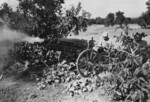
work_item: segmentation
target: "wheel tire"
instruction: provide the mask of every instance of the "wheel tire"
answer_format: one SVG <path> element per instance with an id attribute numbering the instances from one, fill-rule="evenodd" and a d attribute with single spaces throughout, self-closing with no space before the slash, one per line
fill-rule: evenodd
<path id="1" fill-rule="evenodd" d="M 83 62 L 84 63 L 86 68 L 92 65 L 89 64 L 89 62 L 93 64 L 93 62 L 91 61 L 97 60 L 98 62 L 99 57 L 98 59 L 98 54 L 95 50 L 89 49 L 85 49 L 87 50 L 82 51 L 79 55 L 76 62 L 76 66 L 78 71 L 81 76 L 87 78 L 85 77 L 89 77 L 88 73 L 86 76 L 85 74 L 82 70 L 83 65 L 81 68 L 81 63 Z M 81 61 L 84 59 L 85 59 L 85 62 Z M 89 69 L 85 70 L 87 69 L 84 70 L 89 71 Z M 94 53 L 94 57 L 92 56 Z M 89 53 L 90 55 L 91 56 L 88 55 Z M 99 63 L 97 62 L 96 62 L 97 64 Z M 87 57 L 89 58 L 86 58 Z M 92 70 L 93 72 L 93 69 Z"/>

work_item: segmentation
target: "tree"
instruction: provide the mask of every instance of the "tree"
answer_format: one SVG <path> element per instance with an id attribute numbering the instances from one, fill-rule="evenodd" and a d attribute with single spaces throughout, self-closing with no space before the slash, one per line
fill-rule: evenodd
<path id="1" fill-rule="evenodd" d="M 61 6 L 62 8 L 61 4 L 64 3 L 64 0 L 45 0 L 47 1 L 39 0 L 19 0 L 19 2 L 18 11 L 25 17 L 23 18 L 28 18 L 28 21 L 31 22 L 33 22 L 29 25 L 33 27 L 31 28 L 30 32 L 27 32 L 31 35 L 36 36 L 43 38 L 50 38 L 48 37 L 52 38 L 59 37 L 60 35 L 60 34 L 57 28 L 55 27 L 59 25 L 59 15 L 61 15 Z"/>
<path id="2" fill-rule="evenodd" d="M 96 24 L 96 22 L 94 18 L 90 19 L 89 20 L 88 25 Z"/>
<path id="3" fill-rule="evenodd" d="M 12 29 L 10 30 L 19 30 L 25 32 L 27 35 L 30 30 L 31 32 L 31 25 L 32 21 L 31 23 L 27 17 L 25 18 L 22 12 L 21 14 L 19 10 L 15 11 L 12 10 L 12 6 L 11 8 L 7 3 L 3 3 L 0 7 L 0 16 L 2 23 L 3 21 L 2 25 L 4 26 L 5 25 L 10 28 Z"/>
<path id="4" fill-rule="evenodd" d="M 149 0 L 146 2 L 147 8 L 148 9 L 145 13 L 144 11 L 139 18 L 139 24 L 142 28 L 146 28 L 149 24 L 150 26 L 150 0 Z"/>
<path id="5" fill-rule="evenodd" d="M 34 0 L 19 0 L 19 6 L 17 7 L 17 11 L 12 11 L 12 9 L 7 5 L 9 4 L 4 4 L 2 5 L 2 9 L 0 12 L 1 15 L 10 15 L 4 17 L 7 18 L 8 24 L 7 22 L 7 26 L 14 30 L 20 30 L 31 36 L 33 36 L 43 38 L 55 38 L 66 37 L 71 31 L 75 33 L 75 34 L 79 34 L 80 29 L 81 30 L 86 31 L 86 30 L 88 23 L 88 19 L 89 19 L 91 15 L 92 14 L 84 10 L 82 11 L 82 15 L 78 16 L 81 11 L 82 7 L 80 2 L 77 7 L 74 7 L 74 6 L 70 9 L 66 10 L 66 15 L 64 16 L 62 16 L 61 8 L 62 8 L 61 4 L 64 3 L 63 0 L 49 0 L 45 1 L 39 0 L 40 1 Z"/>
<path id="6" fill-rule="evenodd" d="M 148 11 L 150 12 L 150 0 L 148 0 L 146 3 Z"/>
<path id="7" fill-rule="evenodd" d="M 86 18 L 90 19 L 91 15 L 91 13 L 84 10 L 82 10 L 82 15 L 85 19 Z"/>
<path id="8" fill-rule="evenodd" d="M 147 13 L 142 13 L 142 14 L 139 18 L 139 23 L 138 23 L 141 27 L 142 28 L 146 28 L 147 24 L 146 20 L 147 21 L 148 20 L 147 15 Z"/>
<path id="9" fill-rule="evenodd" d="M 12 9 L 7 3 L 3 3 L 0 7 L 0 17 L 3 21 L 4 23 L 8 24 L 9 20 L 10 17 L 13 11 L 12 10 Z"/>
<path id="10" fill-rule="evenodd" d="M 104 19 L 100 17 L 96 17 L 95 19 L 95 23 L 98 24 L 104 24 Z"/>
<path id="11" fill-rule="evenodd" d="M 60 31 L 62 36 L 65 37 L 71 32 L 72 32 L 77 35 L 80 33 L 78 32 L 82 30 L 84 31 L 88 30 L 86 29 L 88 25 L 88 20 L 90 19 L 91 15 L 92 14 L 88 12 L 84 10 L 83 11 L 81 5 L 80 1 L 77 6 L 78 7 L 73 6 L 69 9 L 66 10 L 66 15 L 61 18 L 60 21 L 61 22 L 59 26 L 58 27 L 59 31 Z M 80 11 L 82 10 L 82 12 Z M 80 14 L 81 12 L 81 16 Z"/>
<path id="12" fill-rule="evenodd" d="M 90 15 L 87 11 L 83 11 L 82 14 L 83 15 L 79 15 L 80 12 L 82 7 L 80 2 L 77 7 L 73 7 L 70 9 L 66 10 L 66 14 L 64 15 L 62 15 L 61 10 L 61 4 L 63 3 L 62 0 L 48 0 L 43 2 L 43 0 L 19 0 L 19 5 L 17 11 L 12 14 L 16 17 L 12 17 L 11 19 L 11 23 L 10 23 L 14 29 L 21 29 L 26 31 L 29 35 L 34 35 L 32 36 L 43 38 L 45 39 L 44 42 L 34 44 L 37 46 L 37 47 L 43 54 L 42 53 L 42 58 L 41 56 L 37 58 L 37 56 L 33 55 L 34 54 L 29 52 L 36 52 L 35 49 L 30 49 L 30 48 L 35 45 L 33 44 L 30 44 L 26 42 L 21 43 L 23 42 L 16 43 L 13 48 L 13 50 L 11 50 L 9 55 L 13 60 L 14 61 L 24 63 L 28 59 L 31 65 L 34 61 L 37 61 L 33 58 L 36 57 L 39 61 L 43 60 L 50 61 L 50 59 L 44 59 L 47 58 L 46 52 L 47 53 L 49 53 L 51 44 L 50 42 L 52 41 L 56 42 L 57 40 L 57 38 L 66 37 L 71 31 L 75 33 L 76 34 L 78 34 L 78 31 L 81 30 L 85 31 L 87 27 L 87 20 L 89 19 Z M 17 22 L 17 18 L 18 20 L 20 22 Z M 22 47 L 24 48 L 22 51 Z M 63 53 L 64 52 L 60 53 L 63 54 Z M 22 25 L 21 23 L 22 20 Z"/>
<path id="13" fill-rule="evenodd" d="M 116 13 L 116 17 L 115 22 L 121 26 L 121 28 L 125 20 L 124 12 L 119 11 L 117 12 Z"/>
<path id="14" fill-rule="evenodd" d="M 114 24 L 114 13 L 109 13 L 106 18 L 106 23 L 105 21 L 106 24 L 104 25 L 109 26 L 113 26 Z"/>
<path id="15" fill-rule="evenodd" d="M 132 23 L 132 19 L 128 17 L 129 18 L 125 18 L 124 24 L 127 25 L 130 23 Z"/>

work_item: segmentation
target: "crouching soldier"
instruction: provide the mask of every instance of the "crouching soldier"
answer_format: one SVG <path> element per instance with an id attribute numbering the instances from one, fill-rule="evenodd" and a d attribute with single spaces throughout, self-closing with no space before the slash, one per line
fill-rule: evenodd
<path id="1" fill-rule="evenodd" d="M 137 32 L 134 36 L 135 43 L 137 44 L 137 49 L 135 53 L 135 54 L 143 57 L 143 61 L 141 62 L 145 63 L 148 59 L 149 55 L 146 55 L 149 53 L 147 52 L 148 50 L 147 51 L 148 46 L 147 41 L 141 39 L 146 36 L 148 36 L 144 33 L 139 33 Z"/>
<path id="2" fill-rule="evenodd" d="M 108 35 L 108 32 L 103 32 L 102 36 L 101 36 L 93 49 L 100 53 L 103 52 L 104 52 L 105 49 L 109 49 L 112 45 L 112 42 L 111 44 L 110 39 Z"/>

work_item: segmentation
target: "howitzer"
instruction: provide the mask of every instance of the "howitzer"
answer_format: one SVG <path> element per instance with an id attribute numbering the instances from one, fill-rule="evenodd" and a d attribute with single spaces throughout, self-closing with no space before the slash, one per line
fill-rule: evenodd
<path id="1" fill-rule="evenodd" d="M 60 54 L 58 60 L 60 62 L 63 60 L 72 61 L 76 61 L 77 57 L 78 57 L 79 53 L 86 49 L 91 49 L 94 45 L 93 41 L 94 42 L 93 38 L 90 40 L 89 41 L 81 39 L 73 39 L 63 38 L 60 38 L 56 39 L 47 39 L 43 42 L 47 43 L 45 44 L 48 45 L 47 47 L 49 50 L 60 51 Z"/>
<path id="2" fill-rule="evenodd" d="M 94 40 L 92 39 L 88 41 L 89 40 L 77 39 L 59 38 L 57 39 L 46 39 L 42 42 L 37 42 L 31 43 L 25 42 L 19 43 L 18 47 L 15 48 L 16 52 L 17 50 L 17 56 L 19 53 L 19 61 L 28 61 L 28 68 L 31 70 L 42 70 L 42 68 L 44 68 L 48 66 L 50 66 L 59 62 L 63 62 L 61 61 L 65 60 L 69 63 L 70 62 L 76 62 L 76 61 L 78 57 L 81 52 L 87 49 L 92 49 L 94 45 Z"/>

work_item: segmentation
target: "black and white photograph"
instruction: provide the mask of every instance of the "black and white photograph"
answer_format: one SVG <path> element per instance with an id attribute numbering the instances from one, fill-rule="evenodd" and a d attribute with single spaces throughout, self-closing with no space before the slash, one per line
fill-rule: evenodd
<path id="1" fill-rule="evenodd" d="M 150 0 L 0 0 L 0 102 L 150 102 Z"/>

